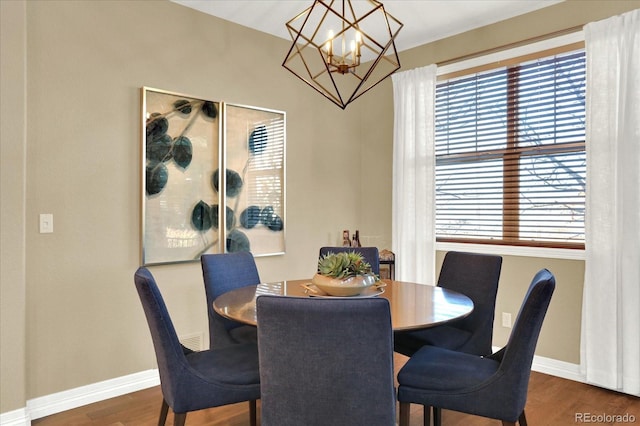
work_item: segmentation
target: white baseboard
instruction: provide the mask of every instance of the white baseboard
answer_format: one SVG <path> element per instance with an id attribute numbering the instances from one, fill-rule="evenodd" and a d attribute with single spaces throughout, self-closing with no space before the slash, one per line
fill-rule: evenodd
<path id="1" fill-rule="evenodd" d="M 29 426 L 32 420 L 44 417 L 96 402 L 123 395 L 158 385 L 160 384 L 158 370 L 154 369 L 141 372 L 92 384 L 49 395 L 28 400 L 27 408 L 0 414 L 0 426 Z"/>
<path id="2" fill-rule="evenodd" d="M 535 355 L 532 364 L 532 371 L 534 371 L 550 375 L 575 381 L 583 383 L 586 383 L 584 375 L 581 374 L 579 364 L 575 364 Z M 495 352 L 501 349 L 500 347 L 492 346 L 493 352 Z"/>
<path id="3" fill-rule="evenodd" d="M 585 377 L 580 371 L 580 365 L 543 357 L 534 356 L 532 367 L 532 370 L 550 375 L 567 379 L 578 382 L 586 383 Z"/>
<path id="4" fill-rule="evenodd" d="M 104 381 L 41 397 L 28 400 L 26 408 L 0 414 L 0 426 L 29 426 L 32 419 L 37 419 L 93 403 L 159 385 L 159 379 L 158 370 L 149 370 L 129 375 Z M 580 366 L 575 364 L 543 357 L 535 356 L 533 361 L 532 370 L 551 375 L 584 383 L 584 378 L 580 373 Z"/>
<path id="5" fill-rule="evenodd" d="M 36 419 L 96 402 L 144 389 L 155 386 L 160 385 L 158 369 L 141 372 L 88 385 L 42 397 L 37 398 L 27 401 L 27 411 L 32 419 Z"/>
<path id="6" fill-rule="evenodd" d="M 25 408 L 20 409 L 0 414 L 0 425 L 5 426 L 26 426 L 30 425 L 31 421 Z"/>

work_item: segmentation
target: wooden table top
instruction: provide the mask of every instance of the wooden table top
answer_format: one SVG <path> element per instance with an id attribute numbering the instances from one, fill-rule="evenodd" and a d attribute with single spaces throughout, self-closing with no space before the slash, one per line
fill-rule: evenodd
<path id="1" fill-rule="evenodd" d="M 382 280 L 387 285 L 382 288 L 384 292 L 378 296 L 388 299 L 390 303 L 393 329 L 397 331 L 432 327 L 456 319 L 468 316 L 473 310 L 473 303 L 470 298 L 462 294 L 439 287 L 408 282 L 387 280 Z M 216 298 L 213 304 L 214 310 L 222 316 L 239 322 L 251 325 L 257 325 L 256 306 L 256 298 L 263 294 L 297 297 L 323 297 L 313 295 L 302 285 L 310 284 L 310 280 L 291 280 L 278 282 L 267 283 L 239 288 L 226 293 Z M 369 294 L 376 293 L 372 290 Z"/>

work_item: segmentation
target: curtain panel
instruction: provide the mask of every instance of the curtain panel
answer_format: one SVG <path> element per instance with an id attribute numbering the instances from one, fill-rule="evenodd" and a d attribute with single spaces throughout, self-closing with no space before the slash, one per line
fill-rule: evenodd
<path id="1" fill-rule="evenodd" d="M 396 279 L 434 285 L 435 281 L 435 146 L 435 122 L 434 111 L 435 107 L 436 65 L 429 66 L 397 73 L 392 76 L 394 99 L 393 189 L 392 198 L 392 249 L 396 255 Z"/>
<path id="2" fill-rule="evenodd" d="M 581 367 L 588 383 L 640 396 L 640 9 L 626 14 L 586 25 L 585 36 L 587 63 L 586 115 L 587 191 L 586 195 L 585 250 L 586 256 L 582 322 Z"/>

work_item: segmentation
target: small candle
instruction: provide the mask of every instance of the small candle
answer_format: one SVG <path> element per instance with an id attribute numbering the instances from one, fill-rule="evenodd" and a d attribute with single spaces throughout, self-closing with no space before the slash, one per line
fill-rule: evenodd
<path id="1" fill-rule="evenodd" d="M 351 44 L 352 60 L 355 65 L 356 62 L 356 43 L 353 39 L 351 42 Z"/>

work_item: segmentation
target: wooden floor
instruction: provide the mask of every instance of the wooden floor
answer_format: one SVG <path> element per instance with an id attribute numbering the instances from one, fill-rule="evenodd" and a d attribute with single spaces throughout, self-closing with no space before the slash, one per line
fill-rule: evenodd
<path id="1" fill-rule="evenodd" d="M 635 424 L 640 425 L 640 398 L 635 397 L 548 375 L 532 372 L 526 409 L 529 426 L 549 426 L 578 425 L 582 423 L 594 424 L 626 424 L 622 422 L 596 422 L 597 418 L 590 417 L 591 422 L 581 422 L 576 416 L 596 416 L 600 415 L 617 416 L 635 416 Z M 103 401 L 33 421 L 32 425 L 47 426 L 100 425 L 100 426 L 157 425 L 159 411 L 162 398 L 159 386 Z M 249 424 L 248 411 L 248 402 L 217 408 L 188 413 L 186 425 L 229 426 L 243 426 Z M 499 426 L 501 422 L 494 420 L 443 410 L 443 426 Z M 420 406 L 412 405 L 411 426 L 422 426 L 422 410 Z M 396 354 L 395 359 L 396 372 L 406 361 L 406 357 Z M 171 413 L 166 424 L 171 425 L 174 419 Z M 327 425 L 331 426 L 349 426 L 347 425 Z"/>

